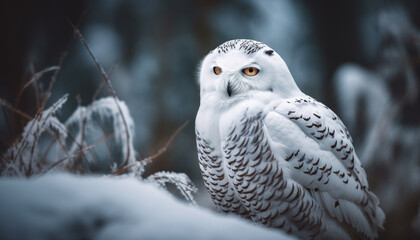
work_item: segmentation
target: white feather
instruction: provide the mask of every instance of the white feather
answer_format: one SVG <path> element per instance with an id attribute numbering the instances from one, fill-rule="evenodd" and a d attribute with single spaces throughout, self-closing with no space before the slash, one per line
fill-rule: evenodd
<path id="1" fill-rule="evenodd" d="M 366 175 L 357 156 L 349 133 L 339 118 L 328 108 L 300 91 L 282 58 L 265 44 L 251 40 L 232 40 L 223 44 L 208 54 L 202 63 L 200 70 L 200 106 L 196 120 L 197 146 L 199 154 L 200 165 L 206 185 L 216 205 L 221 211 L 238 213 L 256 222 L 286 230 L 304 238 L 330 238 L 338 235 L 343 239 L 350 238 L 338 223 L 346 222 L 368 238 L 375 238 L 385 219 L 377 198 L 369 189 Z M 244 69 L 250 67 L 257 68 L 258 72 L 253 76 L 246 75 Z M 216 66 L 221 69 L 220 73 L 212 70 Z"/>

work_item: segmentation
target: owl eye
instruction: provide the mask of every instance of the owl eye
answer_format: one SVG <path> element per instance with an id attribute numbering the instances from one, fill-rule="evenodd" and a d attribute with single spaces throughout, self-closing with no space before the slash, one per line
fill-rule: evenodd
<path id="1" fill-rule="evenodd" d="M 222 71 L 220 67 L 215 66 L 214 68 L 213 66 L 213 70 L 214 74 L 218 75 L 221 74 Z"/>
<path id="2" fill-rule="evenodd" d="M 245 74 L 249 76 L 255 76 L 257 73 L 258 75 L 259 69 L 255 67 L 247 67 L 249 68 L 245 68 L 241 71 Z"/>

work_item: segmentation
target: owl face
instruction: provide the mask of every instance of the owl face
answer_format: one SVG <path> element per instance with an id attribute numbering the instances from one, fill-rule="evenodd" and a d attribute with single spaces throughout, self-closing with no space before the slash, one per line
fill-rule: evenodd
<path id="1" fill-rule="evenodd" d="M 299 91 L 283 59 L 272 49 L 263 43 L 252 40 L 231 40 L 219 46 L 208 54 L 202 62 L 200 76 L 200 94 L 202 99 L 206 95 L 211 95 L 222 101 L 234 101 L 248 96 L 254 93 L 271 93 L 286 97 L 291 96 L 295 91 Z"/>

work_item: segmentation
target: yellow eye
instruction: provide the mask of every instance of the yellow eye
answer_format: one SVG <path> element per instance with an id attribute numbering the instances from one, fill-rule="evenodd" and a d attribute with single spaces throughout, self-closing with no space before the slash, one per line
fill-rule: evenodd
<path id="1" fill-rule="evenodd" d="M 220 67 L 215 66 L 214 68 L 213 66 L 213 72 L 217 75 L 221 74 L 222 71 Z"/>
<path id="2" fill-rule="evenodd" d="M 249 68 L 245 68 L 241 71 L 245 74 L 249 76 L 255 76 L 257 73 L 258 75 L 259 69 L 255 67 L 247 67 Z"/>

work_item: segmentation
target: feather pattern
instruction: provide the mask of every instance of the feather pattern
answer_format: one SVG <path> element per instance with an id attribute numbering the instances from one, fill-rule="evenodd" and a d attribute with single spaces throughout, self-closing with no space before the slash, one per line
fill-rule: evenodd
<path id="1" fill-rule="evenodd" d="M 377 237 L 378 230 L 382 228 L 385 216 L 379 206 L 379 201 L 369 188 L 366 174 L 356 153 L 349 132 L 339 118 L 329 108 L 301 92 L 282 58 L 265 44 L 251 40 L 233 40 L 225 43 L 209 53 L 203 61 L 200 72 L 200 106 L 196 120 L 196 134 L 199 162 L 205 185 L 218 209 L 223 212 L 239 214 L 257 223 L 282 230 L 305 239 L 350 239 L 346 229 L 340 225 L 349 225 L 366 238 L 372 239 Z M 256 74 L 250 75 L 243 71 L 250 67 L 257 69 Z M 214 72 L 215 65 L 219 68 L 220 72 Z"/>
<path id="2" fill-rule="evenodd" d="M 377 235 L 377 230 L 381 229 L 385 217 L 383 212 L 379 207 L 379 202 L 375 195 L 369 190 L 366 174 L 361 165 L 360 161 L 355 152 L 350 135 L 341 120 L 328 107 L 307 96 L 299 98 L 288 99 L 275 107 L 267 116 L 267 124 L 271 134 L 277 136 L 276 127 L 290 121 L 297 132 L 300 128 L 302 134 L 298 136 L 294 135 L 293 144 L 297 149 L 292 152 L 293 146 L 288 146 L 283 152 L 290 151 L 282 157 L 291 164 L 292 178 L 307 188 L 312 189 L 312 195 L 320 195 L 319 201 L 329 214 L 340 222 L 344 221 L 350 224 L 365 236 L 374 239 Z M 287 135 L 283 135 L 282 142 L 287 142 Z M 308 145 L 313 147 L 308 149 Z"/>
<path id="3" fill-rule="evenodd" d="M 206 187 L 219 210 L 228 213 L 235 213 L 267 226 L 279 228 L 305 238 L 311 238 L 331 234 L 326 223 L 330 217 L 349 224 L 367 238 L 375 238 L 384 218 L 383 212 L 378 206 L 378 199 L 369 191 L 365 173 L 355 152 L 348 132 L 338 117 L 329 109 L 310 97 L 288 99 L 271 104 L 256 113 L 246 110 L 240 119 L 233 120 L 226 135 L 220 143 L 215 145 L 201 135 L 199 129 L 196 129 L 197 146 L 200 166 Z M 346 154 L 348 159 L 343 159 Z"/>

